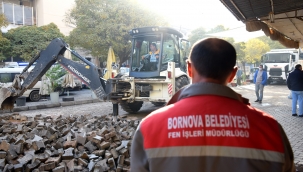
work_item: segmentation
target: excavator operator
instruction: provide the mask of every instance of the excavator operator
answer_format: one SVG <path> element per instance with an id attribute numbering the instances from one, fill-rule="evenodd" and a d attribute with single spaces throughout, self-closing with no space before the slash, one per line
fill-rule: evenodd
<path id="1" fill-rule="evenodd" d="M 145 68 L 151 71 L 157 70 L 157 64 L 159 60 L 159 55 L 160 51 L 157 48 L 157 47 L 156 43 L 151 43 L 150 46 L 150 52 L 147 54 L 142 56 L 142 59 L 147 58 L 149 58 L 149 62 Z"/>

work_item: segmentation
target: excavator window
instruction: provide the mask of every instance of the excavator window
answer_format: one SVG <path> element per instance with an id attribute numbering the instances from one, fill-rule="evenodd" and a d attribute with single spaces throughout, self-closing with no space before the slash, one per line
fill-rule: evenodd
<path id="1" fill-rule="evenodd" d="M 180 51 L 179 47 L 178 38 L 176 35 L 172 34 L 166 34 L 168 35 L 164 35 L 163 42 L 163 51 L 162 58 L 161 71 L 167 70 L 167 66 L 168 62 L 174 62 L 178 65 L 180 61 Z"/>
<path id="2" fill-rule="evenodd" d="M 159 35 L 155 36 L 149 36 L 141 38 L 138 38 L 134 40 L 134 46 L 135 44 L 132 54 L 132 71 L 144 72 L 157 71 L 158 69 L 159 64 L 160 60 L 159 58 L 161 53 L 161 37 L 162 36 Z"/>

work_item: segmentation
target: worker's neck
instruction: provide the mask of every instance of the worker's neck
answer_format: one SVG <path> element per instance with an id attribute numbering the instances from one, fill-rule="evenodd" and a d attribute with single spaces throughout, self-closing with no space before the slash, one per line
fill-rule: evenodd
<path id="1" fill-rule="evenodd" d="M 193 77 L 192 79 L 192 83 L 213 83 L 223 85 L 227 85 L 227 82 L 223 82 L 212 78 L 208 78 L 199 76 L 200 77 Z"/>

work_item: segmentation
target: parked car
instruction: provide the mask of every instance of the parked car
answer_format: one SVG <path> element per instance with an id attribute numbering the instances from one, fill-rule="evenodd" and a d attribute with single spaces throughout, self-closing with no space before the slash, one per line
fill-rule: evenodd
<path id="1" fill-rule="evenodd" d="M 15 75 L 18 75 L 22 73 L 23 69 L 21 68 L 0 68 L 0 88 L 3 87 L 7 87 L 11 86 L 13 81 L 15 77 Z M 40 93 L 39 92 L 41 84 L 41 80 L 39 80 L 33 87 L 33 88 L 26 90 L 23 94 L 23 96 L 28 98 L 32 101 L 39 101 L 41 97 Z M 28 74 L 29 73 L 25 73 L 24 76 L 27 76 Z M 30 68 L 29 71 L 30 71 L 34 68 Z"/>

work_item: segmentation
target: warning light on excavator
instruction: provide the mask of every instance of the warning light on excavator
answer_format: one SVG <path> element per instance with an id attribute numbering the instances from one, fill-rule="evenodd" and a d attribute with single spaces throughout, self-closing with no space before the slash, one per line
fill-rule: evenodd
<path id="1" fill-rule="evenodd" d="M 168 71 L 167 76 L 170 80 L 172 77 L 171 71 Z"/>

